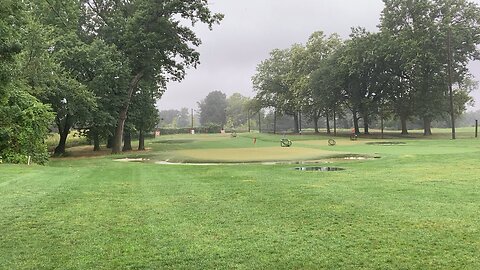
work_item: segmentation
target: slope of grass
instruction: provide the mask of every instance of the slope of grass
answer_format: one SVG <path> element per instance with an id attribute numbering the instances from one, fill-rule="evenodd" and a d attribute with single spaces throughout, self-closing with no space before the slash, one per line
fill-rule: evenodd
<path id="1" fill-rule="evenodd" d="M 300 172 L 294 170 L 295 165 L 177 166 L 115 162 L 111 156 L 79 159 L 54 159 L 46 167 L 0 165 L 0 269 L 231 269 L 319 269 L 476 269 L 480 267 L 480 219 L 479 142 L 473 139 L 451 140 L 404 140 L 405 145 L 369 145 L 362 139 L 354 143 L 340 139 L 335 147 L 324 145 L 325 136 L 315 139 L 307 136 L 305 140 L 296 139 L 293 144 L 325 151 L 381 155 L 382 159 L 353 161 L 331 160 L 323 166 L 339 166 L 347 169 L 339 172 Z M 155 158 L 168 156 L 172 151 L 193 149 L 206 151 L 249 147 L 276 147 L 280 136 L 265 135 L 254 146 L 248 137 L 236 141 L 226 137 L 206 136 L 187 141 L 188 137 L 166 137 L 148 143 L 152 150 L 147 154 Z"/>

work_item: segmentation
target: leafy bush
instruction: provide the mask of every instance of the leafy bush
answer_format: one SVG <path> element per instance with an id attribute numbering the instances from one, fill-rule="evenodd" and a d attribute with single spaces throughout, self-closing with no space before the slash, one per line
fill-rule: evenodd
<path id="1" fill-rule="evenodd" d="M 51 112 L 50 107 L 41 103 L 37 99 L 26 92 L 22 86 L 13 86 L 7 90 L 5 95 L 0 102 L 0 155 L 2 162 L 13 163 L 27 163 L 29 155 L 31 157 L 31 161 L 40 164 L 44 164 L 48 159 L 47 147 L 45 142 L 48 132 L 48 128 L 52 122 L 54 116 Z"/>

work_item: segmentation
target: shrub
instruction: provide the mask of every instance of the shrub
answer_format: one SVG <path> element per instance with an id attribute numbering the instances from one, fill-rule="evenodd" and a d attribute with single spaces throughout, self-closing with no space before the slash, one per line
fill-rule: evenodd
<path id="1" fill-rule="evenodd" d="M 34 97 L 29 94 L 20 86 L 14 86 L 6 91 L 6 95 L 0 103 L 0 155 L 2 162 L 13 163 L 27 163 L 29 155 L 33 163 L 44 164 L 48 159 L 47 147 L 45 141 L 49 130 L 48 129 L 54 117 L 49 106 L 43 104 Z"/>

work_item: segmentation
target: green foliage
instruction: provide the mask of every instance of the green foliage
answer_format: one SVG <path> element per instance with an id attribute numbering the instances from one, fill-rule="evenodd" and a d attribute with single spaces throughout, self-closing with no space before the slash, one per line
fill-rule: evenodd
<path id="1" fill-rule="evenodd" d="M 306 71 L 305 76 L 307 77 L 306 84 L 300 94 L 303 98 L 303 110 L 313 121 L 317 121 L 321 115 L 330 116 L 333 111 L 337 110 L 343 100 L 343 94 L 342 82 L 340 78 L 341 72 L 338 67 L 339 64 L 333 56 L 342 47 L 343 43 L 338 35 L 334 34 L 327 38 L 323 32 L 315 32 L 310 37 L 306 45 L 307 55 L 307 59 L 304 64 Z"/>
<path id="2" fill-rule="evenodd" d="M 416 114 L 424 119 L 427 124 L 434 119 L 441 117 L 447 112 L 448 96 L 447 91 L 449 83 L 447 79 L 450 48 L 453 53 L 452 62 L 452 83 L 462 83 L 468 76 L 468 62 L 478 58 L 478 51 L 477 46 L 480 42 L 480 8 L 474 3 L 463 0 L 444 0 L 398 1 L 384 0 L 385 8 L 382 15 L 381 29 L 395 45 L 400 60 L 397 71 L 397 75 L 402 75 L 401 80 L 408 83 L 413 93 Z M 408 100 L 413 95 L 409 94 L 403 107 L 408 109 Z M 429 133 L 429 126 L 425 126 L 425 134 Z"/>
<path id="3" fill-rule="evenodd" d="M 101 40 L 95 40 L 90 43 L 83 42 L 76 37 L 67 37 L 59 43 L 60 48 L 58 53 L 64 67 L 68 69 L 74 78 L 86 86 L 88 91 L 94 95 L 96 106 L 90 109 L 89 120 L 79 127 L 85 129 L 86 135 L 91 139 L 97 138 L 104 139 L 112 135 L 115 127 L 119 112 L 119 108 L 125 103 L 128 89 L 130 70 L 128 63 L 114 45 L 109 45 Z"/>
<path id="4" fill-rule="evenodd" d="M 132 105 L 129 114 L 128 121 L 133 124 L 136 130 L 144 133 L 152 131 L 159 122 L 159 113 L 156 107 L 156 100 L 154 96 L 155 90 L 155 85 L 150 84 L 146 83 L 146 82 L 140 85 L 140 89 L 134 95 L 132 99 Z"/>
<path id="5" fill-rule="evenodd" d="M 226 95 L 220 91 L 211 91 L 205 98 L 205 99 L 198 103 L 199 108 L 200 112 L 200 122 L 202 126 L 213 125 L 217 125 L 222 126 L 226 124 L 226 110 L 228 106 Z"/>
<path id="6" fill-rule="evenodd" d="M 12 85 L 9 89 L 6 98 L 6 102 L 0 102 L 0 156 L 4 162 L 11 163 L 26 163 L 30 155 L 33 163 L 44 164 L 48 158 L 47 147 L 45 143 L 53 117 L 50 107 L 43 104 L 25 91 L 25 86 L 19 85 Z"/>
<path id="7" fill-rule="evenodd" d="M 406 122 L 414 116 L 422 118 L 424 122 L 425 135 L 429 135 L 432 120 L 441 119 L 449 112 L 447 89 L 449 85 L 448 58 L 452 57 L 452 84 L 458 88 L 465 84 L 469 77 L 468 70 L 468 62 L 479 58 L 480 30 L 480 8 L 477 4 L 464 0 L 384 0 L 385 8 L 382 13 L 380 31 L 376 33 L 370 33 L 362 28 L 354 28 L 349 39 L 343 43 L 336 34 L 327 38 L 321 30 L 312 34 L 306 45 L 294 44 L 288 49 L 276 49 L 271 52 L 270 57 L 259 64 L 256 73 L 252 79 L 256 102 L 256 108 L 273 108 L 278 112 L 296 117 L 300 111 L 316 123 L 321 116 L 330 117 L 344 115 L 347 108 L 352 116 L 356 134 L 360 132 L 359 127 L 363 121 L 364 132 L 369 133 L 369 125 L 377 118 L 383 119 L 393 115 L 401 120 L 402 134 L 407 134 Z M 458 89 L 454 94 L 454 114 L 458 116 L 472 100 L 468 92 Z M 300 119 L 295 119 L 296 130 Z"/>
<path id="8" fill-rule="evenodd" d="M 234 93 L 229 97 L 227 99 L 227 106 L 226 110 L 227 120 L 227 128 L 237 128 L 241 126 L 246 124 L 248 119 L 248 103 L 250 99 L 238 93 Z"/>
<path id="9" fill-rule="evenodd" d="M 46 145 L 44 141 L 47 137 L 48 129 L 54 116 L 50 113 L 50 107 L 41 103 L 27 92 L 28 87 L 19 76 L 17 57 L 21 53 L 20 38 L 20 28 L 25 22 L 23 17 L 22 4 L 15 1 L 2 1 L 0 4 L 0 155 L 2 162 L 15 163 L 27 163 L 29 155 L 32 162 L 44 164 L 48 157 Z"/>
<path id="10" fill-rule="evenodd" d="M 185 25 L 185 21 L 190 22 L 194 25 L 198 22 L 206 24 L 210 28 L 222 20 L 223 15 L 211 13 L 207 0 L 180 1 L 174 0 L 161 1 L 147 0 L 125 1 L 108 0 L 104 1 L 93 0 L 93 1 L 82 0 L 83 12 L 83 19 L 80 27 L 85 30 L 85 34 L 91 39 L 104 39 L 108 44 L 115 45 L 126 59 L 131 69 L 130 80 L 124 101 L 120 108 L 116 126 L 112 153 L 120 153 L 123 131 L 129 108 L 132 103 L 132 97 L 141 81 L 154 81 L 157 87 L 154 96 L 160 97 L 165 89 L 167 81 L 174 80 L 179 81 L 183 79 L 187 68 L 196 66 L 199 62 L 199 54 L 195 49 L 202 43 L 192 29 Z"/>
<path id="11" fill-rule="evenodd" d="M 21 50 L 21 46 L 19 42 L 18 35 L 19 26 L 22 24 L 20 12 L 21 12 L 21 4 L 13 0 L 8 0 L 0 2 L 0 98 L 4 98 L 6 94 L 5 86 L 11 81 L 11 77 L 13 76 L 15 68 L 14 58 Z"/>
<path id="12" fill-rule="evenodd" d="M 256 96 L 257 104 L 264 108 L 271 107 L 278 109 L 279 111 L 291 114 L 295 112 L 295 106 L 293 97 L 294 93 L 293 90 L 288 82 L 288 76 L 291 65 L 290 50 L 286 49 L 282 50 L 278 49 L 274 49 L 270 54 L 269 58 L 263 61 L 257 67 L 257 73 L 252 78 L 253 86 Z"/>

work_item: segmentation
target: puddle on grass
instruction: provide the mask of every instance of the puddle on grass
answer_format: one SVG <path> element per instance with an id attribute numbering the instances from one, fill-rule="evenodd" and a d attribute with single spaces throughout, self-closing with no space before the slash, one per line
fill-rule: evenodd
<path id="1" fill-rule="evenodd" d="M 312 160 L 310 161 L 279 161 L 265 162 L 261 162 L 258 164 L 267 165 L 300 165 L 317 164 L 326 163 L 325 161 L 317 160 Z"/>
<path id="2" fill-rule="evenodd" d="M 330 157 L 329 159 L 332 160 L 366 160 L 377 159 L 381 158 L 380 156 L 376 154 L 375 156 L 364 155 L 356 154 L 346 154 L 344 155 L 335 155 Z"/>
<path id="3" fill-rule="evenodd" d="M 344 168 L 334 167 L 298 167 L 294 169 L 298 171 L 319 171 L 323 172 L 332 171 L 341 171 L 345 170 Z"/>
<path id="4" fill-rule="evenodd" d="M 178 165 L 197 166 L 225 166 L 242 165 L 242 163 L 197 163 L 181 162 L 177 162 L 161 161 L 157 161 L 159 162 L 155 162 L 155 164 L 162 165 Z"/>
<path id="5" fill-rule="evenodd" d="M 283 161 L 261 162 L 232 162 L 228 163 L 216 162 L 207 162 L 203 163 L 189 162 L 182 162 L 180 161 L 176 162 L 167 161 L 153 161 L 154 164 L 163 165 L 176 165 L 199 166 L 225 166 L 248 165 L 307 165 L 326 164 L 333 163 L 332 161 L 324 160 L 298 161 Z M 121 159 L 115 159 L 115 161 L 140 163 L 153 162 L 149 159 L 145 158 L 123 158 Z M 318 171 L 326 171 L 345 170 L 341 168 L 327 167 L 298 167 L 297 170 L 303 170 L 300 168 L 305 168 L 306 171 L 310 170 L 314 171 L 316 170 L 310 168 L 332 168 L 330 169 L 316 169 Z M 376 158 L 381 158 L 376 156 L 374 157 L 345 157 L 342 159 L 349 160 L 362 160 Z"/>
<path id="6" fill-rule="evenodd" d="M 388 142 L 369 142 L 365 144 L 369 145 L 373 145 L 388 146 L 405 145 L 407 144 L 404 142 L 390 142 L 386 141 Z"/>

